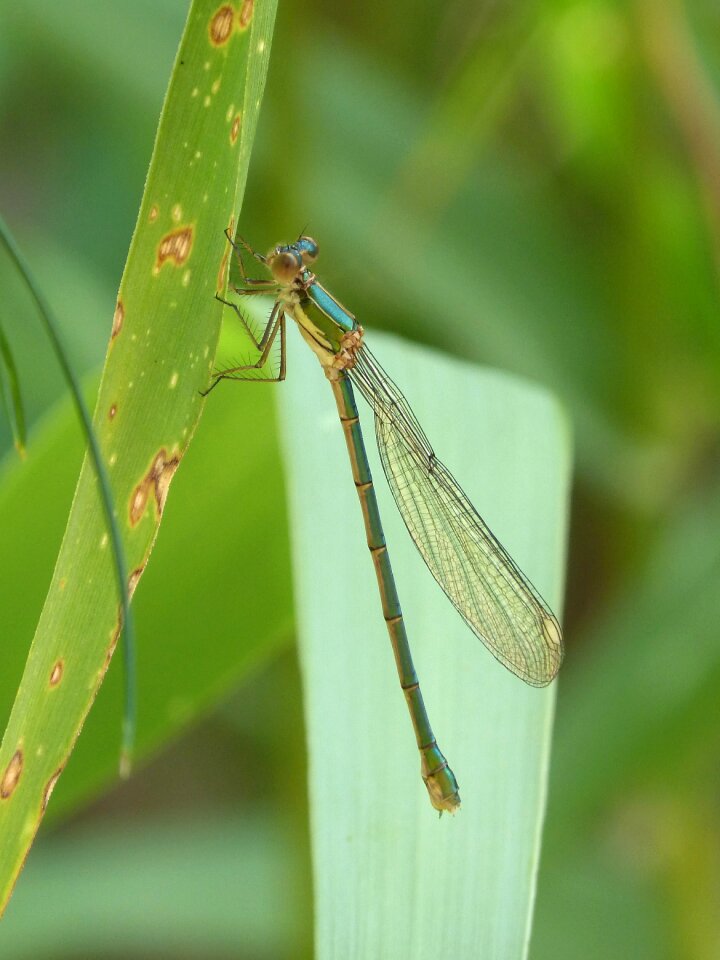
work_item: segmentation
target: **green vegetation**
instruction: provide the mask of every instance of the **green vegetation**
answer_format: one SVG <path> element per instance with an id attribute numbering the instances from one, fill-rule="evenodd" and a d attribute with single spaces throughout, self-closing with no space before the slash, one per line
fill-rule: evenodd
<path id="1" fill-rule="evenodd" d="M 720 862 L 716 814 L 720 597 L 717 453 L 720 436 L 719 287 L 720 50 L 717 9 L 708 1 L 539 0 L 535 3 L 335 6 L 312 2 L 281 7 L 241 219 L 242 233 L 261 249 L 305 229 L 322 243 L 318 273 L 366 324 L 535 381 L 559 396 L 572 420 L 576 463 L 565 614 L 568 655 L 560 680 L 530 960 L 714 959 L 720 944 L 716 899 Z M 294 357 L 284 386 L 223 384 L 212 396 L 173 484 L 156 547 L 134 600 L 140 646 L 139 763 L 135 777 L 114 789 L 120 734 L 122 670 L 116 657 L 48 808 L 48 817 L 0 930 L 2 956 L 310 956 L 310 871 L 300 686 L 293 637 L 309 618 L 302 569 L 293 600 L 283 482 L 298 496 L 277 428 L 306 401 L 303 359 Z M 0 205 L 60 320 L 76 367 L 96 383 L 185 11 L 178 3 L 67 5 L 34 0 L 3 13 L 0 101 L 4 129 Z M 52 576 L 81 462 L 81 442 L 54 361 L 6 264 L 0 262 L 3 332 L 14 349 L 28 423 L 28 461 L 17 463 L 10 426 L 0 425 L 5 460 L 0 477 L 2 656 L 0 711 L 5 727 Z M 447 743 L 483 721 L 483 696 L 459 715 L 431 678 L 436 658 L 456 657 L 493 678 L 500 670 L 469 635 L 425 635 L 423 597 L 434 588 L 420 565 L 397 575 L 439 737 L 458 774 L 465 809 L 441 828 L 476 817 L 467 788 L 476 773 Z M 433 426 L 413 383 L 384 340 L 376 351 L 418 409 L 439 452 L 466 486 L 494 472 L 493 453 L 471 442 L 493 419 L 474 425 L 462 409 L 469 466 L 452 459 L 452 437 Z M 186 337 L 208 344 L 221 313 L 212 298 L 224 246 L 221 231 L 207 238 L 208 288 L 157 341 L 157 357 L 171 366 Z M 387 654 L 388 709 L 398 713 L 398 784 L 383 804 L 412 805 L 419 792 L 413 747 Z M 341 446 L 329 392 L 319 372 L 310 386 L 327 413 L 322 440 Z M 198 418 L 200 367 L 184 408 L 167 405 L 172 416 Z M 140 897 L 156 919 L 142 934 L 128 905 Z M 245 349 L 229 325 L 217 360 L 231 360 Z M 149 469 L 140 436 L 125 486 Z M 469 893 L 452 917 L 481 916 L 484 900 Z M 65 907 L 84 897 L 95 927 Z M 540 587 L 559 591 L 561 576 L 550 567 Z M 421 880 L 434 869 L 430 850 L 414 871 Z M 404 532 L 387 519 L 394 558 Z M 50 931 L 38 922 L 53 903 L 58 910 Z M 327 616 L 343 600 L 333 584 Z M 359 541 L 358 577 L 369 573 Z M 122 509 L 134 484 L 115 491 Z M 373 602 L 357 619 L 375 621 Z"/>

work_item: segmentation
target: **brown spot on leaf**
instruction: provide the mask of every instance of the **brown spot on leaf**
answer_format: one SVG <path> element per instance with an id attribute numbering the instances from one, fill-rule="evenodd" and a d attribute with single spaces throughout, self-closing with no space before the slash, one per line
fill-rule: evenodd
<path id="1" fill-rule="evenodd" d="M 172 477 L 179 464 L 179 455 L 164 463 L 162 470 L 158 475 L 155 487 L 155 494 L 159 516 L 163 511 Z"/>
<path id="2" fill-rule="evenodd" d="M 147 502 L 148 492 L 147 483 L 144 481 L 136 487 L 133 494 L 130 505 L 130 517 L 131 525 L 136 525 L 144 513 Z"/>
<path id="3" fill-rule="evenodd" d="M 0 782 L 0 798 L 4 799 L 8 799 L 16 788 L 21 776 L 23 765 L 23 755 L 22 750 L 17 749 L 9 763 Z"/>
<path id="4" fill-rule="evenodd" d="M 242 30 L 246 29 L 252 18 L 254 4 L 254 0 L 244 0 L 239 14 L 239 25 Z"/>
<path id="5" fill-rule="evenodd" d="M 61 591 L 65 589 L 67 584 L 67 578 L 63 577 L 59 580 L 58 584 L 59 588 Z"/>
<path id="6" fill-rule="evenodd" d="M 118 604 L 118 611 L 116 624 L 110 635 L 110 643 L 106 652 L 105 664 L 99 673 L 99 678 L 98 683 L 101 683 L 104 676 L 108 668 L 119 639 L 122 629 L 122 606 Z"/>
<path id="7" fill-rule="evenodd" d="M 42 811 L 44 813 L 47 807 L 50 797 L 59 778 L 65 766 L 61 765 L 52 775 L 45 787 L 43 792 Z"/>
<path id="8" fill-rule="evenodd" d="M 130 522 L 133 527 L 139 522 L 145 512 L 150 494 L 154 493 L 157 514 L 158 518 L 162 515 L 170 482 L 179 463 L 180 457 L 176 452 L 171 457 L 163 447 L 155 457 L 147 473 L 141 482 L 135 488 L 130 498 L 129 511 Z"/>
<path id="9" fill-rule="evenodd" d="M 62 679 L 64 670 L 64 663 L 63 659 L 59 659 L 52 668 L 49 681 L 51 686 L 54 687 L 58 685 Z"/>
<path id="10" fill-rule="evenodd" d="M 190 256 L 193 239 L 193 227 L 187 226 L 170 232 L 163 237 L 158 245 L 155 272 L 157 273 L 165 262 L 169 261 L 176 267 L 182 266 Z"/>
<path id="11" fill-rule="evenodd" d="M 110 406 L 108 415 L 110 420 L 112 420 L 115 418 L 117 411 L 117 404 L 114 403 Z"/>
<path id="12" fill-rule="evenodd" d="M 114 313 L 111 335 L 111 339 L 117 337 L 121 330 L 124 321 L 125 313 L 124 305 L 120 299 L 118 299 Z"/>
<path id="13" fill-rule="evenodd" d="M 230 141 L 233 146 L 236 142 L 240 131 L 241 119 L 241 114 L 237 113 L 234 118 L 232 124 L 230 134 Z"/>
<path id="14" fill-rule="evenodd" d="M 138 582 L 144 571 L 144 565 L 133 570 L 128 577 L 128 595 L 131 600 Z"/>
<path id="15" fill-rule="evenodd" d="M 151 223 L 155 222 L 158 218 L 159 214 L 159 209 L 157 205 L 153 204 L 150 210 L 148 218 L 149 222 Z"/>
<path id="16" fill-rule="evenodd" d="M 234 11 L 232 6 L 228 4 L 220 7 L 213 15 L 209 23 L 208 29 L 210 41 L 216 47 L 224 45 L 230 37 L 232 32 Z"/>
<path id="17" fill-rule="evenodd" d="M 230 243 L 225 243 L 223 247 L 223 254 L 218 273 L 216 290 L 220 291 L 224 290 L 225 286 L 228 259 L 230 254 L 231 248 Z M 230 217 L 227 233 L 230 237 L 234 237 L 234 217 Z"/>

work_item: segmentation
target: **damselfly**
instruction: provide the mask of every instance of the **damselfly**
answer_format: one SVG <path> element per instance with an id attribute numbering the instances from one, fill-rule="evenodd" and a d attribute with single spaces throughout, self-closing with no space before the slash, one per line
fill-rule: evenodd
<path id="1" fill-rule="evenodd" d="M 555 677 L 563 657 L 560 626 L 544 601 L 483 521 L 446 467 L 438 460 L 406 400 L 365 345 L 363 329 L 352 314 L 318 282 L 310 266 L 318 257 L 318 243 L 304 235 L 294 243 L 276 246 L 264 257 L 238 237 L 245 250 L 266 267 L 272 277 L 254 278 L 247 276 L 240 247 L 227 235 L 237 254 L 243 283 L 232 287 L 239 296 L 264 295 L 276 298 L 266 325 L 258 339 L 237 304 L 217 298 L 234 309 L 260 355 L 255 362 L 217 371 L 207 393 L 223 379 L 254 380 L 267 364 L 279 333 L 280 359 L 278 374 L 263 379 L 280 381 L 285 378 L 285 321 L 290 316 L 317 357 L 333 391 L 345 437 L 370 549 L 377 577 L 383 612 L 421 757 L 421 773 L 434 808 L 453 813 L 460 805 L 458 784 L 432 733 L 412 658 L 379 513 L 352 386 L 356 387 L 373 409 L 377 442 L 383 468 L 399 511 L 428 568 L 468 625 L 502 664 L 530 685 L 545 686 Z"/>

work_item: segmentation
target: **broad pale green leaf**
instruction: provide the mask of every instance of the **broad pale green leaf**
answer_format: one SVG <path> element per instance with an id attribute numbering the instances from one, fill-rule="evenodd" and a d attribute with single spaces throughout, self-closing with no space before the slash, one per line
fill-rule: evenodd
<path id="1" fill-rule="evenodd" d="M 437 819 L 420 778 L 419 761 L 380 608 L 375 577 L 332 394 L 313 356 L 305 348 L 293 350 L 282 406 L 288 456 L 296 588 L 307 721 L 318 959 L 480 957 L 484 960 L 515 960 L 527 955 L 545 798 L 555 688 L 531 689 L 503 669 L 472 635 L 435 584 L 415 551 L 388 493 L 374 449 L 370 451 L 389 548 L 422 688 L 438 742 L 458 777 L 463 805 L 457 816 Z M 557 611 L 561 603 L 566 534 L 570 459 L 567 427 L 559 407 L 544 391 L 514 378 L 470 366 L 388 338 L 367 335 L 375 354 L 406 394 L 436 450 L 507 548 Z M 374 447 L 371 413 L 361 408 L 368 448 Z"/>
<path id="2" fill-rule="evenodd" d="M 237 220 L 266 69 L 274 11 L 273 0 L 223 5 L 197 0 L 192 5 L 167 94 L 139 215 L 119 293 L 94 423 L 109 469 L 130 571 L 129 587 L 135 590 L 150 555 L 171 480 L 186 450 L 203 406 L 200 391 L 207 386 L 220 328 L 221 308 L 212 295 L 224 286 L 229 249 L 222 230 Z M 121 629 L 113 568 L 93 470 L 84 464 L 56 568 L 0 752 L 0 905 L 5 905 L 51 795 L 107 669 Z"/>

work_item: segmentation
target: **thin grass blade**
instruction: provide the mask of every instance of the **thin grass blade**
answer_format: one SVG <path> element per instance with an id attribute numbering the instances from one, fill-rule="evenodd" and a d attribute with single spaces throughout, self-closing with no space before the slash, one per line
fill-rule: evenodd
<path id="1" fill-rule="evenodd" d="M 0 328 L 0 390 L 12 432 L 14 444 L 19 454 L 24 457 L 26 446 L 26 433 L 24 409 L 20 390 L 18 374 L 10 345 L 1 325 Z M 0 233 L 2 230 L 2 223 L 0 219 Z"/>
<path id="2" fill-rule="evenodd" d="M 33 301 L 72 397 L 76 412 L 81 425 L 97 480 L 106 523 L 106 532 L 109 537 L 117 584 L 118 599 L 121 607 L 121 628 L 125 673 L 125 707 L 121 761 L 121 767 L 129 767 L 135 736 L 136 708 L 135 634 L 129 596 L 127 566 L 107 469 L 101 454 L 98 438 L 93 428 L 91 416 L 62 340 L 59 327 L 48 304 L 33 277 L 28 264 L 3 220 L 0 217 L 0 236 Z M 19 386 L 13 364 L 10 383 L 19 398 Z M 24 423 L 21 418 L 22 428 L 24 434 Z"/>

